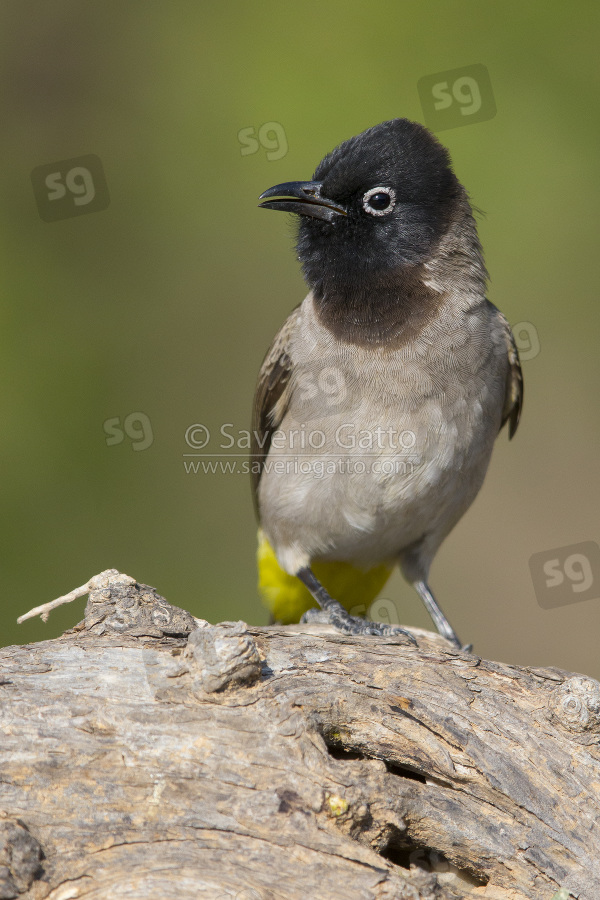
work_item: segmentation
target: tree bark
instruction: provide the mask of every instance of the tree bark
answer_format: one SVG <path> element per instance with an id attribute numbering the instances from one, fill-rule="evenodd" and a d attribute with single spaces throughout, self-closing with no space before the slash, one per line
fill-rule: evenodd
<path id="1" fill-rule="evenodd" d="M 596 900 L 600 894 L 600 748 L 600 683 L 553 668 L 519 668 L 453 650 L 440 636 L 414 629 L 418 647 L 398 638 L 343 636 L 315 626 L 251 627 L 243 623 L 208 624 L 170 605 L 151 588 L 110 570 L 91 580 L 85 621 L 56 640 L 0 650 L 0 900 L 20 897 L 55 900 L 121 898 L 276 900 L 283 898 L 409 900 L 550 900 L 554 897 Z"/>

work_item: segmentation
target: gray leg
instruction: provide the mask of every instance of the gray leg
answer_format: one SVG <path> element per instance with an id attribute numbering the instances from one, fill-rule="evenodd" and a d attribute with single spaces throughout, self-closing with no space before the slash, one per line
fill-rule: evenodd
<path id="1" fill-rule="evenodd" d="M 463 646 L 460 641 L 456 633 L 445 616 L 429 587 L 425 581 L 415 581 L 413 586 L 421 598 L 435 625 L 439 633 L 453 644 L 457 649 L 461 649 L 470 652 L 472 645 Z"/>
<path id="2" fill-rule="evenodd" d="M 308 566 L 299 570 L 296 575 L 308 589 L 321 608 L 320 611 L 312 609 L 303 615 L 301 622 L 317 622 L 331 624 L 343 633 L 357 635 L 404 636 L 416 645 L 416 640 L 410 633 L 397 626 L 371 622 L 360 617 L 351 616 L 339 603 L 331 597 Z"/>

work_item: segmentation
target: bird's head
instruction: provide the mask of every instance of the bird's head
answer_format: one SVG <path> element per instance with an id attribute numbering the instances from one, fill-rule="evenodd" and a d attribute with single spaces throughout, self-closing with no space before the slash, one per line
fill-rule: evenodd
<path id="1" fill-rule="evenodd" d="M 298 255 L 307 281 L 317 295 L 326 295 L 332 289 L 338 292 L 346 284 L 355 286 L 363 280 L 390 275 L 395 271 L 424 262 L 431 257 L 455 215 L 457 204 L 464 203 L 466 196 L 452 169 L 448 152 L 423 125 L 404 119 L 396 119 L 379 124 L 340 144 L 320 162 L 311 181 L 282 183 L 261 194 L 262 207 L 295 213 L 300 215 L 297 245 Z"/>

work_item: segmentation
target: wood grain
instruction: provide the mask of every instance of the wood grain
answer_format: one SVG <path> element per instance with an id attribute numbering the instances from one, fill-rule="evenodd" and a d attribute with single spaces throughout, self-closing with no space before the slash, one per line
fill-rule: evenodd
<path id="1" fill-rule="evenodd" d="M 550 900 L 560 888 L 578 900 L 596 900 L 600 894 L 600 748 L 600 685 L 591 679 L 556 669 L 518 668 L 454 651 L 439 636 L 416 630 L 417 647 L 393 638 L 339 636 L 313 627 L 257 628 L 238 622 L 213 626 L 171 606 L 150 587 L 105 572 L 89 598 L 85 621 L 57 640 L 0 650 L 0 898 L 142 898 L 272 900 L 283 898 L 409 900 Z"/>

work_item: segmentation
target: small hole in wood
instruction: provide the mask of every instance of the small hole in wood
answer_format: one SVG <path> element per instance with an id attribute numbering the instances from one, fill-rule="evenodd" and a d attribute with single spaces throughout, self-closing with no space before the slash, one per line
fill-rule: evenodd
<path id="1" fill-rule="evenodd" d="M 349 748 L 343 745 L 342 735 L 338 732 L 321 732 L 330 756 L 338 760 L 367 760 L 375 758 L 363 753 L 355 748 Z M 426 777 L 419 772 L 413 769 L 384 759 L 383 761 L 388 771 L 396 776 L 417 781 L 421 783 L 426 783 Z"/>
<path id="2" fill-rule="evenodd" d="M 333 758 L 339 760 L 359 760 L 369 758 L 357 751 L 347 749 L 340 745 L 333 745 L 327 744 L 329 755 Z"/>
<path id="3" fill-rule="evenodd" d="M 386 760 L 385 763 L 388 772 L 402 778 L 411 779 L 422 783 L 426 783 L 426 777 L 419 772 Z"/>
<path id="4" fill-rule="evenodd" d="M 458 867 L 449 861 L 443 853 L 434 849 L 420 846 L 414 843 L 398 843 L 394 841 L 381 851 L 380 855 L 388 861 L 405 869 L 415 866 L 427 872 L 435 873 L 440 878 L 441 884 L 445 881 L 449 883 L 460 884 L 476 887 L 486 886 L 488 879 L 475 875 L 471 870 Z"/>

